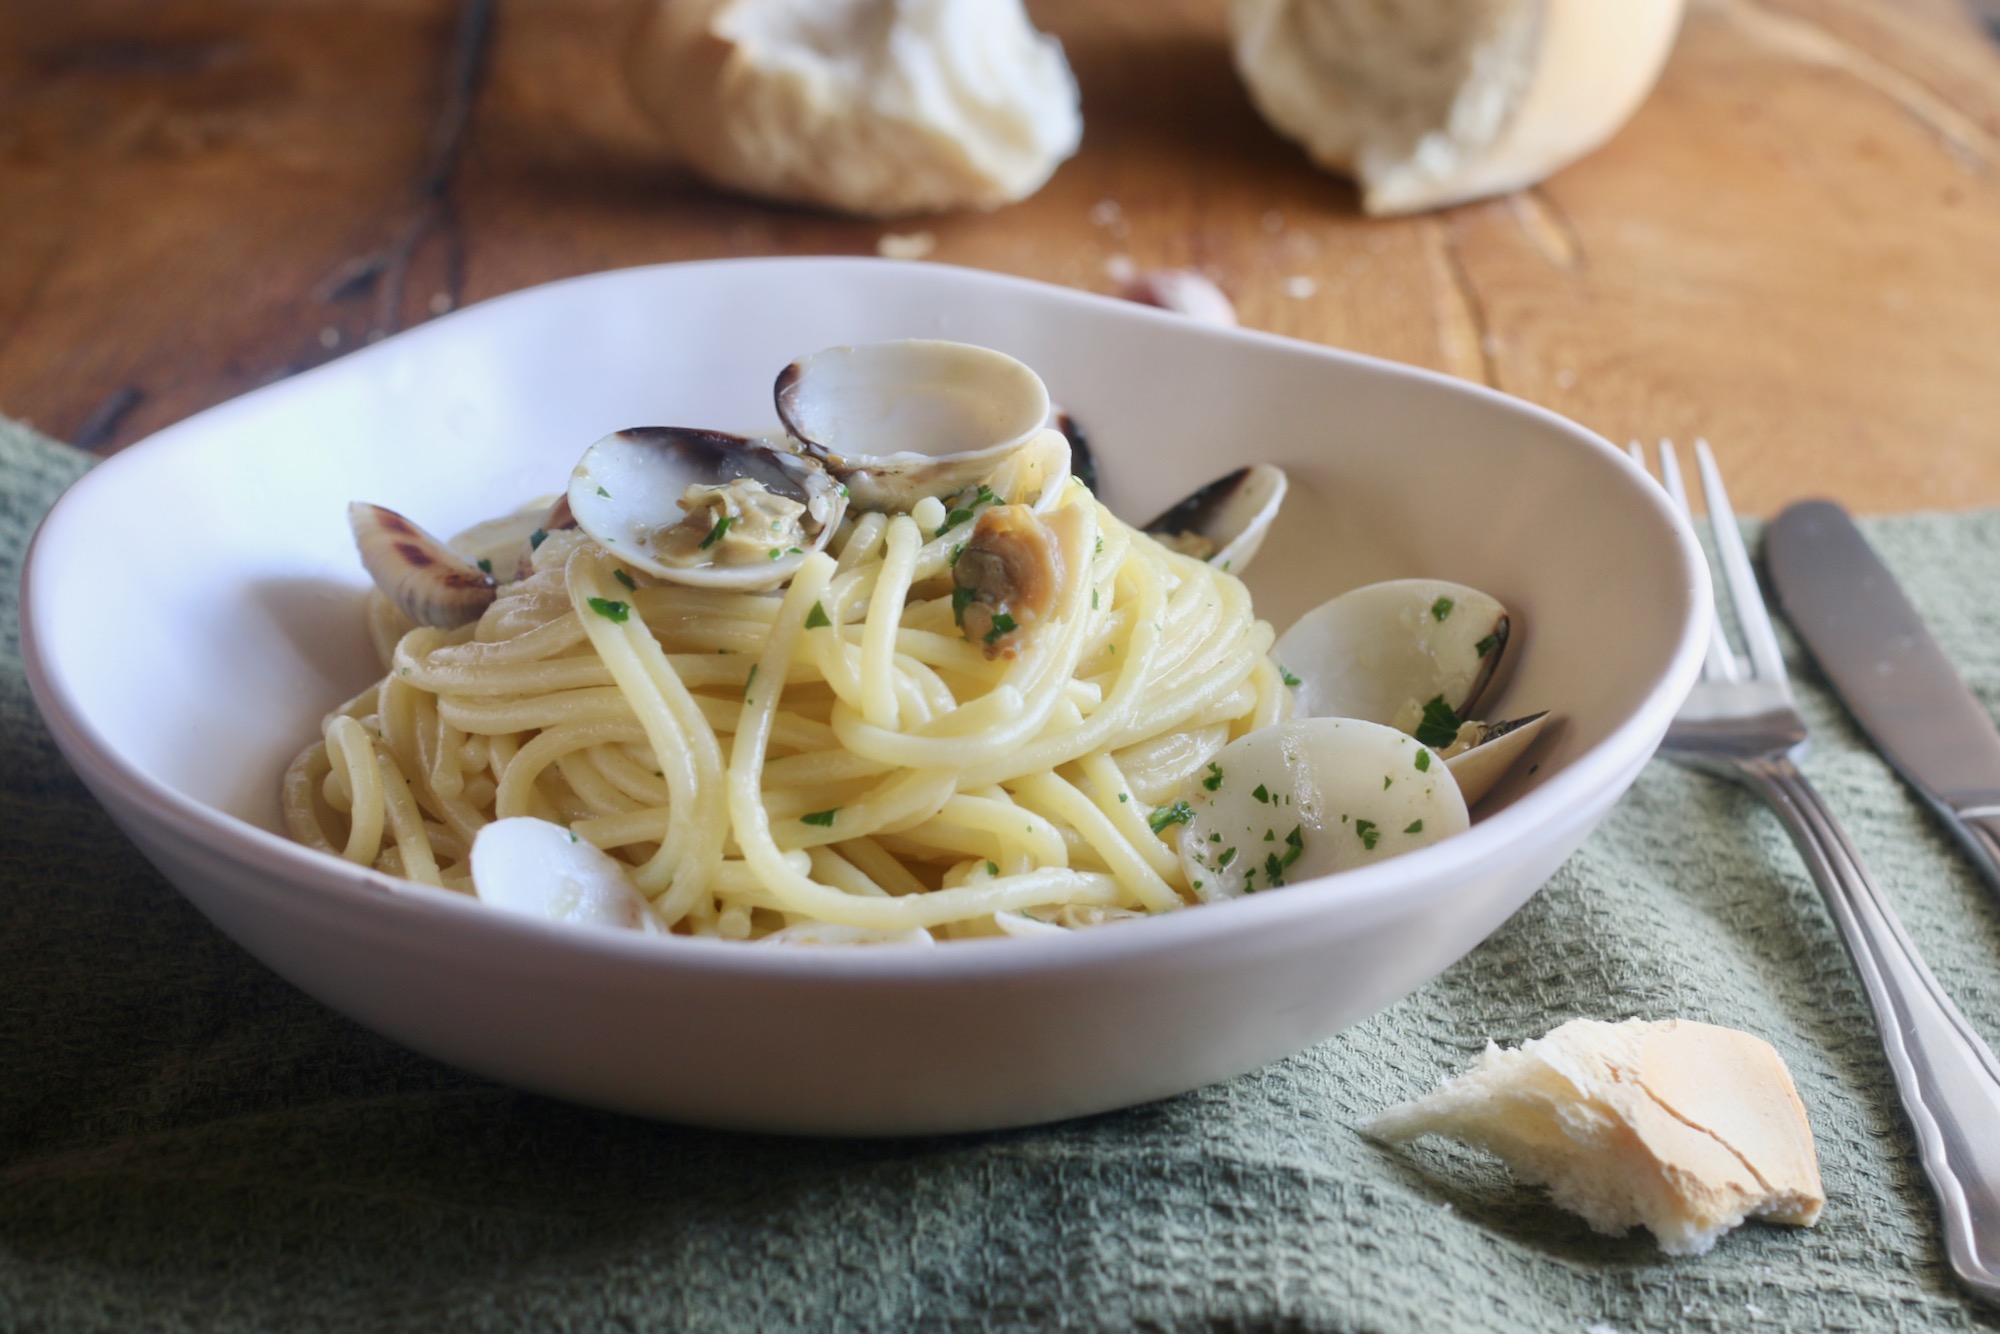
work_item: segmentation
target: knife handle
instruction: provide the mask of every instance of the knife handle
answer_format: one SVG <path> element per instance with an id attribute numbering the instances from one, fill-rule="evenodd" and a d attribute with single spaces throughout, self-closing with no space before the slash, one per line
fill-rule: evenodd
<path id="1" fill-rule="evenodd" d="M 1745 764 L 1746 776 L 1762 791 L 1783 820 L 1821 890 L 1863 981 L 1901 1100 L 1917 1137 L 1921 1163 L 1939 1201 L 1949 1259 L 1957 1275 L 1982 1298 L 2000 1302 L 2000 1063 L 1938 984 L 1857 853 L 1819 796 L 1789 759 L 1781 757 Z"/>

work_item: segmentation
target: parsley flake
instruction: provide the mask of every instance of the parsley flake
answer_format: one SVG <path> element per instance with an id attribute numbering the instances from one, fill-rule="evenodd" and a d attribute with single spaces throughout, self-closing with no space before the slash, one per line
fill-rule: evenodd
<path id="1" fill-rule="evenodd" d="M 537 549 L 546 539 L 548 535 L 546 531 L 538 527 L 531 534 L 529 538 L 531 549 Z"/>
<path id="2" fill-rule="evenodd" d="M 1424 823 L 1422 819 L 1416 819 L 1402 831 L 1406 834 L 1418 834 L 1423 831 Z"/>
<path id="3" fill-rule="evenodd" d="M 993 644 L 1001 637 L 1018 629 L 1014 619 L 1006 613 L 1001 613 L 994 616 L 989 631 L 984 637 L 984 642 L 989 645 Z"/>
<path id="4" fill-rule="evenodd" d="M 746 679 L 744 689 L 746 703 L 751 702 L 748 692 L 754 683 L 760 664 L 752 664 Z"/>
<path id="5" fill-rule="evenodd" d="M 616 569 L 613 573 L 616 580 L 629 590 L 636 590 L 636 583 L 632 576 L 622 569 Z"/>
<path id="6" fill-rule="evenodd" d="M 1218 867 L 1225 868 L 1233 862 L 1237 855 L 1238 849 L 1233 846 L 1222 851 L 1217 863 Z"/>
<path id="7" fill-rule="evenodd" d="M 1265 785 L 1259 784 L 1252 792 L 1252 796 L 1261 803 L 1268 804 L 1271 799 L 1269 792 Z"/>
<path id="8" fill-rule="evenodd" d="M 1357 818 L 1354 822 L 1355 831 L 1363 843 L 1365 849 L 1372 851 L 1377 845 L 1380 835 L 1379 830 L 1375 822 Z"/>
<path id="9" fill-rule="evenodd" d="M 706 550 L 710 548 L 725 536 L 733 522 L 733 516 L 725 515 L 717 519 L 714 526 L 699 544 L 699 549 Z"/>
<path id="10" fill-rule="evenodd" d="M 804 622 L 804 626 L 809 629 L 814 628 L 829 627 L 831 622 L 821 602 L 816 601 L 811 608 Z"/>
<path id="11" fill-rule="evenodd" d="M 1500 636 L 1496 633 L 1483 638 L 1476 643 L 1475 648 L 1477 656 L 1483 658 L 1499 645 Z"/>
<path id="12" fill-rule="evenodd" d="M 1427 750 L 1421 750 L 1415 755 L 1414 766 L 1419 772 L 1426 772 L 1430 769 L 1431 753 Z"/>
<path id="13" fill-rule="evenodd" d="M 823 827 L 831 827 L 840 808 L 837 807 L 822 811 L 808 813 L 800 817 L 801 822 L 808 825 Z"/>
<path id="14" fill-rule="evenodd" d="M 1393 780 L 1390 775 L 1385 775 L 1383 785 L 1385 791 L 1390 788 Z"/>
<path id="15" fill-rule="evenodd" d="M 610 499 L 611 495 L 604 487 L 600 486 L 595 489 L 598 496 Z"/>
<path id="16" fill-rule="evenodd" d="M 629 605 L 624 602 L 592 597 L 587 600 L 590 608 L 598 614 L 616 623 L 625 623 L 629 617 Z"/>
<path id="17" fill-rule="evenodd" d="M 1437 622 L 1443 622 L 1455 608 L 1455 603 L 1450 597 L 1441 596 L 1432 603 L 1430 610 L 1433 617 Z"/>
<path id="18" fill-rule="evenodd" d="M 1286 687 L 1296 688 L 1302 684 L 1302 680 L 1293 674 L 1280 663 L 1279 672 L 1282 682 Z"/>
<path id="19" fill-rule="evenodd" d="M 958 587 L 953 589 L 952 604 L 954 623 L 963 626 L 963 612 L 976 597 L 976 591 L 969 587 Z"/>
<path id="20" fill-rule="evenodd" d="M 1171 806 L 1159 808 L 1152 812 L 1148 818 L 1149 826 L 1154 834 L 1159 834 L 1172 825 L 1190 822 L 1193 813 L 1191 807 L 1184 801 L 1175 803 Z"/>
<path id="21" fill-rule="evenodd" d="M 985 863 L 987 872 L 990 877 L 997 877 L 999 873 L 997 865 L 994 861 L 989 860 Z"/>
<path id="22" fill-rule="evenodd" d="M 493 572 L 493 567 L 490 559 L 482 557 L 476 563 L 479 569 L 490 576 Z"/>
<path id="23" fill-rule="evenodd" d="M 1435 747 L 1449 745 L 1456 737 L 1461 721 L 1447 702 L 1439 694 L 1423 705 L 1423 716 L 1414 733 L 1416 740 L 1425 745 Z"/>
<path id="24" fill-rule="evenodd" d="M 1224 778 L 1223 771 L 1218 763 L 1211 762 L 1207 767 L 1210 775 L 1202 780 L 1202 787 L 1211 792 L 1219 790 Z"/>

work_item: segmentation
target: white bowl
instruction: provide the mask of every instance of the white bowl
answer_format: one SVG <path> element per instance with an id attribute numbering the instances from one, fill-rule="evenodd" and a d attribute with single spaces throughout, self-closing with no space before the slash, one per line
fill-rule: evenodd
<path id="1" fill-rule="evenodd" d="M 1324 1039 L 1428 981 L 1512 914 L 1572 852 L 1646 763 L 1698 669 L 1710 592 L 1691 532 L 1625 457 L 1585 430 L 1529 405 L 1436 375 L 1026 281 L 945 267 L 842 259 L 774 259 L 647 267 L 558 282 L 467 309 L 191 418 L 104 463 L 67 493 L 36 537 L 23 585 L 30 683 L 62 750 L 121 827 L 198 908 L 242 946 L 309 994 L 387 1036 L 467 1070 L 581 1103 L 714 1126 L 843 1135 L 953 1132 L 1047 1121 L 1159 1098 L 1240 1073 Z M 1483 587 L 1520 613 L 1525 629 L 1505 708 L 1559 710 L 1561 729 L 1470 832 L 1378 866 L 1245 899 L 1057 939 L 971 941 L 928 950 L 773 948 L 623 935 L 527 920 L 310 852 L 280 834 L 278 777 L 328 708 L 376 677 L 344 504 L 365 497 L 447 532 L 559 488 L 584 444 L 626 425 L 766 425 L 775 371 L 828 344 L 936 335 L 995 346 L 1032 364 L 1092 434 L 1106 502 L 1139 519 L 1240 460 L 1273 460 L 1290 471 L 1294 491 L 1249 580 L 1274 625 L 1352 585 L 1397 576 L 1445 577 Z"/>

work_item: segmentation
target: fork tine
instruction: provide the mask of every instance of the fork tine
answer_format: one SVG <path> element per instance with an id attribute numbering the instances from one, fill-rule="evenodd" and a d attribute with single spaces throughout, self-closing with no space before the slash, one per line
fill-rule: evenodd
<path id="1" fill-rule="evenodd" d="M 1762 597 L 1757 578 L 1713 456 L 1705 439 L 1695 441 L 1696 461 L 1699 469 L 1717 549 L 1724 568 L 1724 575 L 1757 677 L 1785 683 L 1787 677 L 1777 638 Z"/>
<path id="2" fill-rule="evenodd" d="M 1704 674 L 1706 678 L 1733 682 L 1743 679 L 1744 669 L 1729 645 L 1720 605 L 1718 601 L 1712 603 L 1710 637 Z M 1663 439 L 1659 444 L 1659 460 L 1662 483 L 1683 515 L 1692 523 L 1692 512 L 1681 469 L 1671 442 Z"/>

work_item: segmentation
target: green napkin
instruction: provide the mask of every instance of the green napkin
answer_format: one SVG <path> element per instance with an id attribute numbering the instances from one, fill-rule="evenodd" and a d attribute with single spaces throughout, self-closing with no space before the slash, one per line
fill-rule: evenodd
<path id="1" fill-rule="evenodd" d="M 52 750 L 22 683 L 16 616 L 21 553 L 38 515 L 85 465 L 84 456 L 0 421 L 0 1168 L 0 1328 L 11 1330 L 1164 1328 L 1702 1330 L 1752 1327 L 1908 1330 L 2000 1324 L 1953 1287 L 1924 1183 L 1856 979 L 1812 886 L 1774 819 L 1742 791 L 1657 763 L 1547 888 L 1486 944 L 1417 994 L 1333 1040 L 1249 1076 L 1153 1105 L 1030 1131 L 906 1141 L 793 1141 L 678 1128 L 571 1107 L 476 1080 L 395 1047 L 299 995 L 219 935 L 138 857 Z M 1513 1044 L 1575 1016 L 1707 1019 L 1764 1035 L 1788 1060 L 1816 1131 L 1829 1203 L 1816 1229 L 1746 1226 L 1701 1259 L 1665 1259 L 1647 1235 L 1601 1238 L 1477 1153 L 1430 1141 L 1393 1153 L 1358 1137 L 1355 1123 L 1465 1067 L 1489 1037 Z M 1981 1031 L 2000 1039 L 2000 907 L 1795 656 L 1796 681 L 1818 745 L 1806 767 L 1848 825 L 1942 982 Z M 1879 520 L 1866 527 L 1989 708 L 2000 708 L 2000 513 Z"/>

